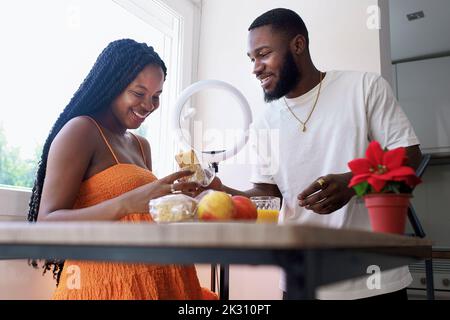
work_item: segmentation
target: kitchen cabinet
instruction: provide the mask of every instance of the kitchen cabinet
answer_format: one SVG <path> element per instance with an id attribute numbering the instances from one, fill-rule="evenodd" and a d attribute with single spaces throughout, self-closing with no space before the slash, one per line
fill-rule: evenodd
<path id="1" fill-rule="evenodd" d="M 438 58 L 401 63 L 396 64 L 394 69 L 396 82 L 393 87 L 397 92 L 399 102 L 410 120 L 421 142 L 421 146 L 422 152 L 437 155 L 450 155 L 450 56 Z"/>

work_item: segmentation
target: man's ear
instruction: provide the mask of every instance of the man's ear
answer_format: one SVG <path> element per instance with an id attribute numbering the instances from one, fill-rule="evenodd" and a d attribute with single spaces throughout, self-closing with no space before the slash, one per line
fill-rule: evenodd
<path id="1" fill-rule="evenodd" d="M 299 56 L 303 54 L 303 53 L 306 49 L 306 39 L 303 35 L 299 34 L 292 39 L 291 44 L 291 49 L 294 54 Z"/>

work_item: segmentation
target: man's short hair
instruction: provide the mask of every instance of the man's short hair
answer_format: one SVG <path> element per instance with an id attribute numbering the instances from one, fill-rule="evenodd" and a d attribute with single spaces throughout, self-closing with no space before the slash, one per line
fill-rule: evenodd
<path id="1" fill-rule="evenodd" d="M 282 33 L 288 37 L 289 40 L 300 34 L 304 36 L 308 47 L 309 41 L 308 31 L 306 26 L 302 18 L 295 12 L 291 10 L 283 8 L 278 8 L 269 11 L 256 18 L 249 28 L 248 31 L 264 26 L 268 26 L 270 25 L 273 29 Z"/>

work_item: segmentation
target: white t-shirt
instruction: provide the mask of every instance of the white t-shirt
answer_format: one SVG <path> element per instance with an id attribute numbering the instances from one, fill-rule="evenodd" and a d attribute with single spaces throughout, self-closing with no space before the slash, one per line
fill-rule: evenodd
<path id="1" fill-rule="evenodd" d="M 256 163 L 252 172 L 251 183 L 261 183 L 276 184 L 283 195 L 283 203 L 280 214 L 280 223 L 312 224 L 330 228 L 371 230 L 367 211 L 362 200 L 355 197 L 345 206 L 339 210 L 328 215 L 320 215 L 299 206 L 296 196 L 321 176 L 349 172 L 348 162 L 354 159 L 363 157 L 370 141 L 377 140 L 384 147 L 391 148 L 420 145 L 409 121 L 397 102 L 388 83 L 380 76 L 372 73 L 331 71 L 323 79 L 321 91 L 316 108 L 307 124 L 307 132 L 302 132 L 302 126 L 289 111 L 283 99 L 270 103 L 252 126 L 251 146 L 257 156 Z M 381 272 L 381 289 L 368 289 L 367 280 L 372 274 L 358 280 L 353 280 L 321 287 L 316 294 L 319 299 L 350 299 L 363 298 L 396 291 L 405 288 L 413 281 L 407 267 Z M 304 121 L 311 111 L 318 92 L 319 85 L 302 96 L 285 100 L 300 120 Z M 284 280 L 280 287 L 285 288 Z"/>

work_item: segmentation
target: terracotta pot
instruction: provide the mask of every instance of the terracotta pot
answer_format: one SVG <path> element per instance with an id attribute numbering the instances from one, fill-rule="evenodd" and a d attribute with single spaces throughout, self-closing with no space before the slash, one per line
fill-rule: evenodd
<path id="1" fill-rule="evenodd" d="M 368 208 L 371 225 L 374 232 L 392 233 L 399 234 L 404 234 L 407 214 L 411 196 L 410 194 L 371 194 L 364 197 L 366 207 Z"/>

